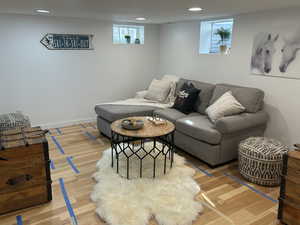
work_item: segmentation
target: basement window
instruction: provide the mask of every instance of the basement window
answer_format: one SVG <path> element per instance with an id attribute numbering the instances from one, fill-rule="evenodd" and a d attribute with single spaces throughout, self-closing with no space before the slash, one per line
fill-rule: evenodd
<path id="1" fill-rule="evenodd" d="M 229 53 L 232 43 L 232 33 L 234 21 L 231 17 L 231 19 L 226 19 L 210 21 L 205 21 L 201 22 L 200 27 L 200 37 L 199 54 L 211 54 L 224 53 Z M 225 38 L 222 42 L 220 35 L 216 34 L 218 30 L 221 30 L 226 31 L 230 33 L 229 37 L 225 37 Z M 225 51 L 221 52 L 221 45 L 226 46 L 226 52 Z"/>
<path id="2" fill-rule="evenodd" d="M 144 44 L 144 26 L 133 25 L 129 25 L 113 24 L 113 43 L 116 44 Z"/>

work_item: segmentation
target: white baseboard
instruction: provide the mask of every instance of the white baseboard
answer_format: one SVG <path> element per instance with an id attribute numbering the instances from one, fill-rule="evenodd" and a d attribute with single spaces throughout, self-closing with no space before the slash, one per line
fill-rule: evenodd
<path id="1" fill-rule="evenodd" d="M 68 126 L 84 123 L 92 122 L 96 122 L 96 119 L 94 118 L 85 118 L 87 119 L 82 119 L 66 121 L 54 123 L 43 124 L 35 125 L 33 126 L 39 126 L 43 128 L 44 129 L 54 128 L 58 128 Z"/>

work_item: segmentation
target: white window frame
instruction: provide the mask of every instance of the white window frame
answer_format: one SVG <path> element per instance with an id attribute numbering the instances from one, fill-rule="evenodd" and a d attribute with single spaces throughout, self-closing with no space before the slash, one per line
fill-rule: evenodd
<path id="1" fill-rule="evenodd" d="M 112 34 L 113 44 L 136 44 L 135 41 L 137 37 L 140 41 L 140 45 L 143 45 L 144 43 L 144 36 L 145 34 L 143 25 L 137 25 L 119 24 L 113 24 L 112 30 Z M 130 29 L 136 34 L 132 35 L 131 36 L 131 42 L 129 43 L 127 43 L 125 38 L 120 34 L 121 30 L 122 29 L 127 30 L 126 34 L 124 34 L 124 36 L 130 34 Z M 115 33 L 117 28 L 119 33 L 118 37 Z"/>
<path id="2" fill-rule="evenodd" d="M 230 38 L 228 42 L 228 47 L 231 48 L 232 44 L 232 36 L 233 32 L 234 20 L 233 18 L 229 18 L 225 19 L 221 19 L 217 20 L 205 21 L 200 22 L 200 33 L 199 50 L 199 54 L 220 54 L 220 52 L 219 51 L 215 52 L 212 52 L 212 39 L 214 35 L 214 31 L 213 28 L 214 24 L 219 23 L 230 22 L 232 23 L 231 30 L 231 34 Z"/>

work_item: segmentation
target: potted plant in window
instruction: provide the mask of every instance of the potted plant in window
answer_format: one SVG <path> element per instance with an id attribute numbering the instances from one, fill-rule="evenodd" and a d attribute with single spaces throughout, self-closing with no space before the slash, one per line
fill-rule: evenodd
<path id="1" fill-rule="evenodd" d="M 225 53 L 227 52 L 227 48 L 226 41 L 228 41 L 231 35 L 231 33 L 229 29 L 225 29 L 222 27 L 218 29 L 217 30 L 215 34 L 220 36 L 220 42 L 219 40 L 220 46 L 219 44 L 220 51 L 221 53 Z"/>
<path id="2" fill-rule="evenodd" d="M 126 40 L 127 44 L 130 44 L 131 42 L 131 36 L 129 35 L 125 35 L 124 37 Z"/>

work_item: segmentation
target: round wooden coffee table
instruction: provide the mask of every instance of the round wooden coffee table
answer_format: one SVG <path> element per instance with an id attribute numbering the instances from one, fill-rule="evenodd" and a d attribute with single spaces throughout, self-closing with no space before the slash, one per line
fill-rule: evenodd
<path id="1" fill-rule="evenodd" d="M 170 168 L 172 168 L 175 148 L 174 147 L 174 137 L 175 125 L 171 122 L 166 119 L 164 124 L 156 125 L 152 122 L 148 120 L 150 117 L 130 117 L 129 118 L 125 118 L 116 121 L 111 124 L 111 151 L 112 161 L 111 165 L 114 169 L 114 156 L 116 159 L 116 172 L 119 173 L 119 158 L 122 153 L 127 159 L 127 179 L 129 179 L 129 159 L 134 156 L 139 158 L 140 164 L 140 169 L 139 173 L 141 178 L 143 173 L 143 159 L 146 157 L 153 157 L 153 178 L 155 178 L 156 172 L 156 160 L 159 155 L 162 155 L 164 158 L 164 175 L 166 171 L 167 160 L 170 160 Z M 129 130 L 122 128 L 122 121 L 125 119 L 135 119 L 144 120 L 144 125 L 142 129 L 136 130 Z M 149 149 L 145 149 L 145 142 L 153 142 L 153 148 Z"/>

